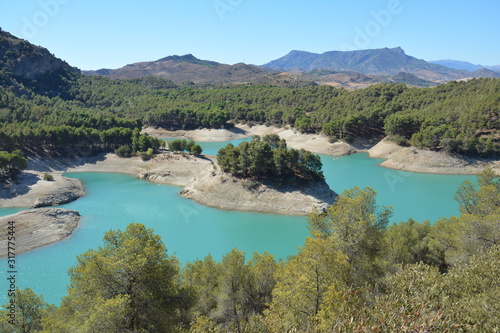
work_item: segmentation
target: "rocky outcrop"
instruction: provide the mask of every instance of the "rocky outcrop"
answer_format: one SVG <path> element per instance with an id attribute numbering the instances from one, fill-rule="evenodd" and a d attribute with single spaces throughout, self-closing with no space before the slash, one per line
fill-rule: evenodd
<path id="1" fill-rule="evenodd" d="M 73 72 L 80 72 L 75 68 L 71 67 L 67 63 L 51 54 L 47 49 L 31 44 L 4 31 L 0 31 L 0 59 L 7 59 L 4 65 L 10 70 L 13 76 L 28 80 L 32 80 L 36 79 L 42 75 L 53 73 L 62 70 L 67 70 Z"/>
<path id="2" fill-rule="evenodd" d="M 265 184 L 251 180 L 243 180 L 234 178 L 221 172 L 211 172 L 205 174 L 201 174 L 181 191 L 181 195 L 204 205 L 221 209 L 258 212 L 275 214 L 294 215 L 307 215 L 314 209 L 321 211 L 333 203 L 337 195 L 324 181 L 319 181 L 302 186 L 281 186 Z"/>
<path id="3" fill-rule="evenodd" d="M 414 172 L 441 174 L 473 175 L 482 172 L 486 167 L 490 167 L 500 174 L 500 161 L 496 160 L 483 160 L 454 155 L 451 155 L 445 152 L 432 151 L 424 149 L 419 149 L 415 147 L 402 147 L 391 141 L 384 139 L 368 151 L 370 157 L 387 159 L 379 165 L 388 168 Z"/>
<path id="4" fill-rule="evenodd" d="M 0 235 L 0 257 L 4 257 L 8 255 L 7 250 L 8 246 L 8 225 L 14 226 L 15 235 L 14 248 L 15 255 L 25 252 L 59 241 L 71 235 L 75 228 L 77 227 L 80 220 L 80 214 L 74 210 L 55 208 L 41 208 L 23 211 L 18 213 L 0 218 L 0 224 L 2 228 Z"/>
<path id="5" fill-rule="evenodd" d="M 42 180 L 43 175 L 33 172 L 25 172 L 19 176 L 17 180 L 9 184 L 4 184 L 0 190 L 0 207 L 32 207 L 34 208 L 61 205 L 75 200 L 85 195 L 85 191 L 83 185 L 80 180 L 65 177 L 59 174 L 53 174 L 54 180 L 50 181 Z"/>
<path id="6" fill-rule="evenodd" d="M 80 180 L 76 179 L 72 179 L 63 177 L 64 179 L 61 185 L 55 191 L 47 193 L 37 198 L 33 206 L 35 208 L 52 206 L 56 206 L 71 202 L 85 195 L 85 191 L 82 184 Z"/>

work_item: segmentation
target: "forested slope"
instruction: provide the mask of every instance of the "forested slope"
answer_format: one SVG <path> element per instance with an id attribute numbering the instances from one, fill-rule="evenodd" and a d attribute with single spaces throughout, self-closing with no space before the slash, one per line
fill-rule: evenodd
<path id="1" fill-rule="evenodd" d="M 215 128 L 230 126 L 236 122 L 262 123 L 279 126 L 290 125 L 303 132 L 323 132 L 334 139 L 379 138 L 389 134 L 399 143 L 469 155 L 497 155 L 500 151 L 500 79 L 474 79 L 468 82 L 451 82 L 432 88 L 410 88 L 403 84 L 380 84 L 353 91 L 324 86 L 310 86 L 297 88 L 247 85 L 177 85 L 170 81 L 151 77 L 129 80 L 113 80 L 102 77 L 87 77 L 42 49 L 0 31 L 0 150 L 12 149 L 41 150 L 53 153 L 67 147 L 92 150 L 116 148 L 121 145 L 132 145 L 132 131 L 144 126 L 159 126 L 172 129 Z M 29 71 L 32 62 L 38 62 L 39 66 Z"/>

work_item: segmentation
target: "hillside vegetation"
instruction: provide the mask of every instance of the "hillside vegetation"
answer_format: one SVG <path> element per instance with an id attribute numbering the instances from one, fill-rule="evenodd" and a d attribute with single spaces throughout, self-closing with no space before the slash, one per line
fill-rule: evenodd
<path id="1" fill-rule="evenodd" d="M 379 84 L 355 91 L 348 91 L 327 86 L 310 86 L 295 88 L 258 85 L 223 85 L 215 86 L 186 84 L 178 85 L 168 80 L 152 77 L 129 80 L 113 80 L 103 77 L 82 76 L 79 71 L 53 56 L 46 50 L 32 45 L 5 32 L 0 32 L 0 150 L 44 151 L 51 153 L 68 150 L 89 151 L 112 149 L 125 145 L 141 151 L 157 147 L 160 142 L 136 132 L 144 126 L 162 127 L 170 129 L 218 128 L 231 126 L 236 122 L 259 123 L 281 126 L 290 125 L 303 132 L 322 132 L 334 139 L 350 140 L 361 137 L 378 139 L 389 134 L 398 143 L 461 154 L 491 156 L 500 152 L 500 79 L 474 79 L 468 82 L 451 82 L 432 88 L 410 88 L 403 84 Z M 35 70 L 30 67 L 33 62 L 38 64 Z"/>
<path id="2" fill-rule="evenodd" d="M 78 256 L 75 265 L 69 269 L 70 282 L 67 294 L 58 307 L 49 305 L 29 288 L 14 291 L 13 298 L 19 310 L 16 320 L 10 323 L 8 303 L 0 313 L 0 331 L 8 332 L 270 332 L 496 332 L 500 324 L 498 316 L 500 289 L 500 178 L 488 169 L 478 177 L 479 188 L 468 182 L 459 187 L 456 198 L 460 205 L 461 216 L 441 219 L 432 225 L 427 221 L 420 223 L 413 220 L 388 226 L 392 209 L 376 205 L 376 192 L 370 188 L 346 190 L 325 212 L 313 212 L 309 217 L 310 236 L 295 256 L 279 262 L 269 253 L 255 253 L 250 256 L 235 248 L 218 261 L 209 255 L 181 267 L 175 255 L 168 254 L 159 236 L 142 224 L 131 224 L 124 230 L 111 230 L 104 235 L 103 244 Z"/>

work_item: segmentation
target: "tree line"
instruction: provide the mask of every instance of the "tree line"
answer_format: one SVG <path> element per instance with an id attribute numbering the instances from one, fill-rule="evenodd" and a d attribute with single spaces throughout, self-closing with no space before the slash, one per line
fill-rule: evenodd
<path id="1" fill-rule="evenodd" d="M 111 230 L 104 235 L 102 247 L 88 251 L 77 257 L 77 263 L 69 270 L 70 280 L 67 294 L 59 306 L 50 305 L 28 288 L 15 292 L 19 311 L 15 325 L 8 324 L 8 310 L 2 310 L 1 332 L 302 332 L 386 332 L 407 331 L 464 332 L 494 332 L 500 325 L 498 316 L 500 288 L 500 177 L 488 169 L 478 177 L 478 185 L 465 181 L 457 191 L 456 198 L 460 206 L 461 216 L 441 219 L 432 224 L 428 221 L 419 223 L 411 219 L 406 222 L 389 225 L 392 208 L 377 206 L 375 190 L 368 188 L 355 188 L 345 191 L 325 212 L 312 212 L 308 219 L 311 234 L 296 255 L 280 262 L 268 253 L 255 253 L 250 257 L 238 249 L 231 250 L 219 262 L 210 256 L 188 263 L 182 267 L 175 256 L 169 254 L 159 236 L 142 224 L 130 224 L 125 231 Z"/>
<path id="2" fill-rule="evenodd" d="M 172 129 L 216 128 L 231 127 L 236 123 L 261 124 L 280 126 L 291 126 L 302 132 L 323 133 L 335 140 L 352 140 L 359 137 L 371 139 L 386 136 L 401 144 L 468 155 L 487 156 L 498 156 L 500 149 L 500 79 L 474 79 L 467 82 L 451 82 L 432 88 L 410 88 L 402 84 L 380 84 L 353 91 L 326 86 L 311 86 L 296 88 L 250 85 L 209 86 L 205 85 L 177 85 L 168 80 L 156 78 L 144 78 L 132 80 L 112 80 L 102 77 L 88 77 L 73 73 L 64 78 L 64 83 L 46 93 L 36 87 L 35 82 L 19 82 L 0 73 L 9 84 L 0 85 L 0 128 L 3 139 L 14 142 L 19 146 L 26 144 L 36 147 L 38 142 L 44 144 L 46 149 L 61 149 L 45 143 L 55 134 L 47 134 L 48 139 L 38 140 L 45 133 L 39 129 L 46 126 L 46 131 L 53 132 L 56 128 L 64 126 L 71 127 L 71 140 L 79 140 L 79 135 L 72 132 L 93 130 L 101 132 L 116 128 L 140 128 L 144 126 L 162 127 Z M 18 141 L 24 135 L 27 139 L 26 143 Z M 84 135 L 84 141 L 94 134 Z M 41 78 L 38 83 L 48 81 Z"/>

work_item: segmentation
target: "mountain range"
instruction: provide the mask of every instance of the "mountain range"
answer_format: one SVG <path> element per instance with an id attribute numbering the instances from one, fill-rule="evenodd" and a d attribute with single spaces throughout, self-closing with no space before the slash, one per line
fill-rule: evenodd
<path id="1" fill-rule="evenodd" d="M 421 79 L 440 83 L 445 81 L 476 77 L 500 77 L 500 73 L 483 68 L 471 73 L 465 70 L 448 67 L 438 64 L 432 63 L 407 55 L 401 47 L 391 48 L 376 49 L 353 51 L 331 51 L 320 54 L 294 50 L 282 57 L 265 64 L 264 67 L 273 70 L 277 70 L 289 72 L 308 72 L 318 69 L 323 69 L 335 71 L 354 71 L 363 74 L 382 76 L 393 75 L 402 72 L 414 74 Z"/>
<path id="2" fill-rule="evenodd" d="M 139 62 L 116 69 L 101 69 L 93 71 L 80 71 L 84 74 L 108 77 L 112 79 L 134 79 L 150 76 L 168 79 L 177 84 L 187 83 L 208 84 L 247 84 L 297 87 L 315 84 L 325 84 L 352 89 L 360 88 L 379 83 L 403 83 L 414 86 L 430 86 L 451 80 L 469 79 L 475 77 L 500 77 L 500 72 L 484 68 L 469 72 L 476 67 L 465 66 L 462 62 L 447 61 L 448 66 L 460 67 L 459 69 L 425 61 L 405 54 L 401 48 L 392 48 L 352 51 L 333 51 L 319 54 L 302 51 L 292 51 L 286 55 L 261 66 L 250 65 L 242 63 L 231 65 L 223 64 L 213 61 L 201 60 L 190 54 L 179 56 L 169 56 L 155 61 Z M 79 74 L 80 70 L 57 58 L 44 48 L 32 44 L 16 37 L 7 32 L 0 30 L 0 78 L 13 77 L 19 82 L 27 81 L 36 83 L 40 91 L 44 90 L 47 95 L 55 94 L 60 86 L 66 84 L 65 76 Z"/>
<path id="3" fill-rule="evenodd" d="M 191 54 L 180 56 L 170 56 L 154 61 L 133 63 L 118 69 L 102 69 L 94 71 L 83 71 L 84 74 L 89 75 L 105 76 L 114 79 L 134 79 L 149 76 L 154 76 L 171 80 L 176 84 L 180 84 L 190 82 L 201 84 L 260 84 L 264 85 L 269 84 L 273 85 L 298 86 L 310 85 L 314 83 L 301 80 L 295 75 L 283 73 L 277 71 L 265 69 L 258 66 L 249 65 L 242 63 L 231 65 L 222 64 L 217 62 L 198 59 Z"/>
<path id="4" fill-rule="evenodd" d="M 447 60 L 443 60 L 429 61 L 430 63 L 437 64 L 451 68 L 462 70 L 466 70 L 472 72 L 479 70 L 483 68 L 490 70 L 496 71 L 500 71 L 500 65 L 490 66 L 485 66 L 481 65 L 473 64 L 469 62 L 456 60 L 446 59 Z"/>
<path id="5" fill-rule="evenodd" d="M 333 51 L 320 54 L 295 50 L 280 58 L 272 61 L 262 66 L 249 65 L 241 63 L 233 65 L 221 64 L 213 61 L 201 60 L 190 54 L 181 56 L 171 56 L 154 61 L 133 63 L 117 69 L 102 69 L 94 71 L 84 71 L 83 74 L 105 76 L 115 79 L 132 79 L 150 75 L 168 79 L 178 84 L 187 82 L 215 84 L 237 83 L 241 84 L 306 85 L 312 82 L 319 84 L 325 84 L 354 89 L 377 83 L 404 83 L 417 86 L 430 86 L 452 80 L 467 79 L 475 77 L 500 77 L 500 73 L 484 68 L 479 68 L 473 72 L 464 69 L 448 67 L 440 64 L 432 63 L 407 55 L 401 47 L 353 51 Z"/>

